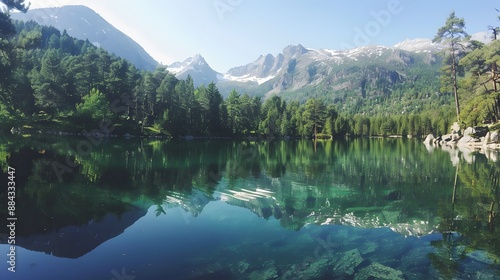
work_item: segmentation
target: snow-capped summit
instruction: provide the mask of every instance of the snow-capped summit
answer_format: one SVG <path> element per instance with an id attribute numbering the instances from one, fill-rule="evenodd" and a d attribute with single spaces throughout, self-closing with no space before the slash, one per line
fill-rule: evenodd
<path id="1" fill-rule="evenodd" d="M 190 74 L 194 81 L 195 86 L 203 84 L 207 85 L 211 82 L 217 82 L 220 74 L 211 68 L 204 58 L 204 57 L 197 53 L 194 57 L 190 57 L 186 59 L 182 62 L 176 62 L 168 66 L 167 69 L 169 72 L 174 74 L 177 78 L 182 79 L 186 79 Z"/>
<path id="2" fill-rule="evenodd" d="M 170 64 L 167 68 L 168 71 L 174 74 L 178 74 L 190 68 L 191 67 L 192 68 L 196 66 L 199 67 L 207 64 L 205 60 L 200 54 L 197 54 L 193 57 L 189 57 L 182 62 L 177 62 Z"/>
<path id="3" fill-rule="evenodd" d="M 394 48 L 417 53 L 425 52 L 429 53 L 434 52 L 438 52 L 445 48 L 445 46 L 441 44 L 437 43 L 433 43 L 431 39 L 422 38 L 419 38 L 415 39 L 407 39 L 394 45 Z"/>
<path id="4" fill-rule="evenodd" d="M 485 44 L 491 43 L 493 39 L 492 36 L 493 36 L 492 33 L 484 32 L 478 32 L 480 33 L 476 33 L 472 35 L 471 36 L 471 40 L 475 40 L 481 42 Z"/>

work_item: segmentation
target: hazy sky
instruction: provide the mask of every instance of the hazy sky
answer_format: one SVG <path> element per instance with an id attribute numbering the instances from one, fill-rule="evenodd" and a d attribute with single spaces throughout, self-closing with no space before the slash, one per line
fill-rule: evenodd
<path id="1" fill-rule="evenodd" d="M 490 0 L 460 1 L 454 0 L 361 0 L 356 1 L 338 0 L 300 0 L 142 0 L 138 1 L 120 0 L 31 0 L 31 8 L 49 7 L 80 4 L 91 8 L 116 27 L 139 43 L 158 61 L 167 64 L 182 60 L 197 53 L 202 54 L 210 65 L 219 72 L 225 72 L 231 67 L 246 64 L 256 59 L 259 55 L 270 53 L 274 55 L 282 51 L 285 46 L 299 43 L 308 48 L 318 48 L 339 49 L 367 45 L 384 45 L 389 46 L 408 38 L 433 38 L 438 28 L 443 25 L 450 12 L 454 10 L 457 16 L 465 18 L 467 31 L 471 34 L 486 30 L 489 25 L 500 26 L 495 8 L 500 8 L 500 3 L 496 4 Z"/>

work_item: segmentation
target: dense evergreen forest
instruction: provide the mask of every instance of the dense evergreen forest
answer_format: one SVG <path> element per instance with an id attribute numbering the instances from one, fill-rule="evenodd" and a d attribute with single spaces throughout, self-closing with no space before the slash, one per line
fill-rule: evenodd
<path id="1" fill-rule="evenodd" d="M 311 137 L 315 132 L 325 137 L 383 135 L 425 135 L 429 133 L 445 134 L 454 120 L 454 104 L 434 108 L 424 108 L 416 113 L 395 115 L 379 113 L 375 116 L 366 111 L 356 114 L 342 112 L 341 108 L 315 98 L 309 99 L 305 102 L 291 101 L 287 102 L 278 95 L 263 99 L 233 90 L 225 100 L 214 83 L 195 88 L 191 76 L 184 80 L 179 80 L 162 66 L 151 72 L 139 70 L 127 61 L 93 45 L 88 41 L 78 40 L 52 27 L 41 26 L 34 22 L 11 21 L 8 14 L 0 14 L 0 129 L 9 130 L 13 127 L 22 127 L 33 130 L 48 129 L 77 132 L 87 129 L 107 127 L 103 131 L 118 134 L 178 136 L 189 135 L 197 137 L 233 137 L 261 135 L 265 137 Z M 500 42 L 495 38 L 494 42 L 487 45 L 477 42 L 468 43 L 459 51 L 454 49 L 444 54 L 441 82 L 441 92 L 451 95 L 453 82 L 449 73 L 456 73 L 456 88 L 463 104 L 461 121 L 463 125 L 476 125 L 486 121 L 497 121 L 500 117 L 500 97 L 498 93 L 499 76 L 496 65 L 500 62 Z M 452 49 L 459 43 L 465 44 L 466 35 L 461 42 L 451 43 Z M 497 34 L 498 28 L 491 28 L 493 34 Z"/>

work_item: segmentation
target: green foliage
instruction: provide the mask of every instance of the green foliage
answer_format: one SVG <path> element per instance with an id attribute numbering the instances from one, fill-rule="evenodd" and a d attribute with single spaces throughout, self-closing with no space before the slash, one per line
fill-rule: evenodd
<path id="1" fill-rule="evenodd" d="M 457 119 L 460 123 L 460 110 L 457 80 L 457 76 L 460 70 L 459 67 L 459 60 L 464 54 L 465 47 L 462 43 L 469 40 L 469 36 L 465 31 L 465 22 L 463 18 L 457 18 L 455 12 L 451 12 L 444 25 L 438 31 L 432 42 L 444 43 L 449 45 L 449 52 L 446 54 L 445 63 L 442 70 L 441 85 L 442 83 L 441 92 L 448 92 L 452 90 L 454 94 Z"/>
<path id="2" fill-rule="evenodd" d="M 110 109 L 110 105 L 105 95 L 96 89 L 92 89 L 89 94 L 82 98 L 82 103 L 77 104 L 76 109 L 77 114 L 83 117 L 92 119 L 93 121 L 97 121 L 112 118 L 112 113 Z"/>
<path id="3" fill-rule="evenodd" d="M 269 137 L 311 137 L 314 133 L 334 136 L 405 135 L 446 134 L 453 119 L 452 95 L 449 86 L 443 93 L 439 93 L 439 80 L 435 78 L 441 66 L 441 59 L 429 61 L 425 54 L 415 54 L 415 64 L 405 70 L 408 76 L 405 82 L 397 83 L 393 81 L 401 78 L 398 73 L 406 66 L 384 63 L 379 68 L 359 61 L 349 69 L 342 70 L 344 74 L 359 73 L 363 79 L 343 81 L 360 86 L 349 89 L 333 89 L 325 83 L 293 92 L 287 92 L 269 97 L 265 101 L 233 89 L 225 100 L 214 83 L 196 88 L 191 77 L 180 81 L 162 66 L 151 72 L 141 72 L 128 62 L 94 46 L 89 42 L 75 39 L 51 27 L 41 26 L 33 22 L 13 22 L 18 35 L 0 38 L 0 95 L 2 118 L 33 114 L 44 110 L 48 115 L 47 120 L 68 116 L 71 124 L 71 116 L 81 117 L 93 122 L 106 118 L 112 118 L 116 125 L 125 131 L 171 135 L 216 136 L 242 136 L 258 134 Z M 463 118 L 466 123 L 474 124 L 489 119 L 498 119 L 500 115 L 500 99 L 494 88 L 497 74 L 495 66 L 499 59 L 498 41 L 489 45 L 473 44 L 469 48 L 470 53 L 458 65 L 460 92 L 464 108 Z M 307 70 L 310 78 L 321 73 L 317 66 Z M 444 65 L 453 61 L 450 57 L 443 57 Z M 292 63 L 289 70 L 291 76 L 295 70 Z M 377 80 L 375 76 L 391 77 Z M 445 40 L 448 33 L 440 33 Z M 451 63 L 446 69 L 451 70 Z"/>

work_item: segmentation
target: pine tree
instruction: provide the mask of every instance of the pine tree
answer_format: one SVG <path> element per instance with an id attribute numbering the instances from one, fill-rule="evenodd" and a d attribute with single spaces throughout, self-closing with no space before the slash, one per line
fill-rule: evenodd
<path id="1" fill-rule="evenodd" d="M 458 93 L 458 87 L 457 78 L 459 57 L 465 48 L 462 43 L 466 40 L 468 40 L 469 36 L 465 31 L 465 22 L 463 18 L 457 18 L 454 11 L 450 13 L 450 14 L 446 21 L 444 26 L 439 29 L 433 41 L 439 43 L 443 42 L 449 45 L 449 50 L 451 58 L 448 62 L 451 67 L 450 72 L 451 72 L 453 92 L 454 92 L 457 120 L 460 124 L 460 109 Z"/>

